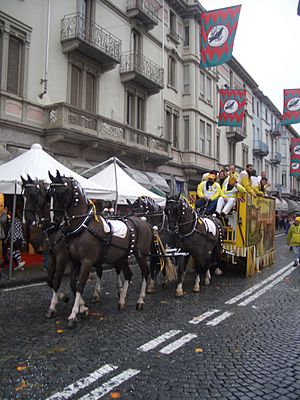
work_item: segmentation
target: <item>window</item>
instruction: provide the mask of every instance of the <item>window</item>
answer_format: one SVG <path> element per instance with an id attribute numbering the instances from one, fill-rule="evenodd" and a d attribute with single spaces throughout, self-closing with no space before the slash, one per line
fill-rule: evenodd
<path id="1" fill-rule="evenodd" d="M 234 71 L 230 70 L 230 80 L 229 84 L 230 88 L 233 88 L 233 72 Z"/>
<path id="2" fill-rule="evenodd" d="M 189 117 L 187 116 L 185 116 L 183 120 L 184 120 L 184 150 L 189 150 Z"/>
<path id="3" fill-rule="evenodd" d="M 29 48 L 31 33 L 31 28 L 5 14 L 0 11 L 0 87 L 1 89 L 10 93 L 21 97 L 26 96 L 28 75 L 24 72 L 28 70 Z"/>
<path id="4" fill-rule="evenodd" d="M 260 130 L 261 129 L 257 128 L 257 135 L 256 139 L 259 140 L 260 138 Z"/>
<path id="5" fill-rule="evenodd" d="M 212 99 L 212 82 L 210 78 L 208 77 L 207 76 L 206 83 L 206 97 L 207 101 L 211 103 Z"/>
<path id="6" fill-rule="evenodd" d="M 132 40 L 132 50 L 134 53 L 141 54 L 142 52 L 142 39 L 141 35 L 137 31 L 133 29 L 132 32 L 131 36 Z"/>
<path id="7" fill-rule="evenodd" d="M 255 114 L 255 100 L 253 96 L 252 97 L 252 113 Z"/>
<path id="8" fill-rule="evenodd" d="M 176 34 L 176 15 L 171 9 L 170 12 L 170 33 L 174 34 L 175 36 Z"/>
<path id="9" fill-rule="evenodd" d="M 220 132 L 217 132 L 216 141 L 216 157 L 219 161 L 220 159 Z"/>
<path id="10" fill-rule="evenodd" d="M 168 85 L 169 85 L 174 88 L 176 88 L 176 62 L 174 58 L 170 56 L 169 55 L 168 62 Z"/>
<path id="11" fill-rule="evenodd" d="M 189 81 L 189 65 L 184 65 L 183 68 L 183 92 L 184 94 L 188 94 L 190 92 Z"/>
<path id="12" fill-rule="evenodd" d="M 207 124 L 206 139 L 206 147 L 207 153 L 210 157 L 212 154 L 212 126 L 209 124 Z"/>
<path id="13" fill-rule="evenodd" d="M 285 170 L 283 170 L 282 173 L 282 186 L 285 187 L 287 186 L 287 175 Z"/>
<path id="14" fill-rule="evenodd" d="M 170 105 L 165 103 L 165 125 L 166 139 L 170 141 L 171 141 L 173 147 L 179 148 L 179 139 L 178 135 L 179 131 L 179 122 L 180 110 L 176 108 L 174 108 L 170 103 Z"/>
<path id="15" fill-rule="evenodd" d="M 145 112 L 145 97 L 143 94 L 132 88 L 126 88 L 126 123 L 131 126 L 135 128 L 140 130 L 144 130 Z"/>
<path id="16" fill-rule="evenodd" d="M 266 107 L 265 109 L 265 119 L 267 123 L 268 121 L 268 111 Z"/>
<path id="17" fill-rule="evenodd" d="M 259 118 L 260 115 L 260 104 L 258 100 L 257 103 L 257 113 L 256 113 Z"/>
<path id="18" fill-rule="evenodd" d="M 248 163 L 248 154 L 249 150 L 248 146 L 247 146 L 243 144 L 242 145 L 242 165 L 245 167 Z"/>
<path id="19" fill-rule="evenodd" d="M 201 120 L 200 119 L 200 124 L 199 141 L 199 152 L 203 154 L 205 154 L 205 122 Z"/>
<path id="20" fill-rule="evenodd" d="M 96 71 L 88 65 L 80 61 L 72 60 L 70 67 L 71 78 L 70 81 L 70 104 L 78 108 L 80 108 L 90 112 L 96 112 L 96 108 L 97 88 L 98 79 L 96 75 Z"/>
<path id="21" fill-rule="evenodd" d="M 166 109 L 165 120 L 165 124 L 166 138 L 167 140 L 171 140 L 172 138 L 172 110 L 169 108 Z"/>
<path id="22" fill-rule="evenodd" d="M 184 46 L 189 46 L 190 42 L 189 44 L 189 25 L 185 25 L 184 28 Z"/>
<path id="23" fill-rule="evenodd" d="M 203 97 L 205 97 L 205 74 L 202 72 L 200 72 L 200 95 Z"/>
<path id="24" fill-rule="evenodd" d="M 179 115 L 176 113 L 174 113 L 173 118 L 173 140 L 172 140 L 174 148 L 179 148 L 178 131 L 178 125 Z"/>
<path id="25" fill-rule="evenodd" d="M 229 149 L 228 147 L 229 153 L 229 164 L 236 164 L 236 144 L 232 142 L 229 142 Z"/>

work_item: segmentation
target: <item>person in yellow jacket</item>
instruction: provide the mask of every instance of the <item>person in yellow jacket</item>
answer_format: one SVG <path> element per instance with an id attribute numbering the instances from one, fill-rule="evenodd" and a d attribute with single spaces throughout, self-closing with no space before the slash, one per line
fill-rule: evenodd
<path id="1" fill-rule="evenodd" d="M 208 215 L 213 214 L 217 206 L 217 202 L 221 192 L 221 187 L 216 181 L 216 175 L 212 170 L 208 176 L 207 180 L 200 183 L 197 188 L 197 193 L 198 199 L 196 202 L 196 208 L 199 214 L 204 213 Z"/>
<path id="2" fill-rule="evenodd" d="M 294 266 L 298 266 L 299 261 L 300 257 L 300 215 L 295 218 L 294 224 L 290 226 L 289 231 L 288 229 L 287 239 L 288 245 L 293 247 L 294 255 L 295 255 L 294 262 Z"/>
<path id="3" fill-rule="evenodd" d="M 251 164 L 247 164 L 246 169 L 241 172 L 238 177 L 238 183 L 244 187 L 246 191 L 252 195 L 253 197 L 257 197 L 257 196 L 252 186 L 251 178 L 253 170 L 253 165 Z"/>
<path id="4" fill-rule="evenodd" d="M 220 197 L 219 197 L 217 202 L 216 213 L 220 215 L 227 215 L 235 205 L 236 203 L 237 194 L 240 193 L 246 193 L 246 189 L 241 185 L 237 183 L 236 177 L 232 174 L 224 183 L 222 188 Z"/>

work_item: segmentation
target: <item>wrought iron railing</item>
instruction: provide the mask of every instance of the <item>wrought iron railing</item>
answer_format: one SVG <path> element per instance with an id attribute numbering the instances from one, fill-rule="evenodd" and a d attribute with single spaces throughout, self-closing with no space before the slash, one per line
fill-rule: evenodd
<path id="1" fill-rule="evenodd" d="M 124 52 L 121 58 L 120 73 L 132 72 L 133 71 L 145 77 L 159 86 L 163 88 L 164 84 L 164 70 L 160 67 L 144 56 L 136 52 Z"/>
<path id="2" fill-rule="evenodd" d="M 137 8 L 141 10 L 147 14 L 156 24 L 158 23 L 159 15 L 159 10 L 161 7 L 156 1 L 152 0 L 128 0 L 127 8 L 127 12 L 128 11 L 132 9 Z"/>
<path id="3" fill-rule="evenodd" d="M 280 163 L 282 159 L 282 157 L 281 153 L 277 152 L 273 153 L 271 157 L 270 158 L 270 159 L 275 161 L 276 162 Z"/>
<path id="4" fill-rule="evenodd" d="M 118 62 L 120 62 L 121 56 L 121 40 L 120 40 L 112 34 L 92 21 L 88 19 L 81 13 L 77 13 L 75 14 L 67 15 L 62 19 L 61 24 L 61 41 L 64 41 L 77 38 L 87 42 L 91 45 L 112 58 Z"/>
<path id="5" fill-rule="evenodd" d="M 237 127 L 231 126 L 233 127 L 227 127 L 226 132 L 229 133 L 234 133 L 234 132 L 241 136 L 243 136 L 245 138 L 247 137 L 247 133 L 246 128 L 245 126 L 241 127 Z"/>
<path id="6" fill-rule="evenodd" d="M 257 139 L 253 141 L 253 150 L 259 151 L 263 153 L 268 154 L 269 152 L 268 144 L 264 143 L 262 140 L 258 139 Z"/>

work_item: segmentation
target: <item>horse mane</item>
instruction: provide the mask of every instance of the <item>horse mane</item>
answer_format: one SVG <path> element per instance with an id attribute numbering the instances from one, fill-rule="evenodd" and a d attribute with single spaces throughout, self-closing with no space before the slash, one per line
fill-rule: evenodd
<path id="1" fill-rule="evenodd" d="M 155 212 L 160 211 L 163 209 L 161 206 L 156 203 L 154 199 L 148 196 L 141 196 L 140 198 L 143 203 L 150 209 Z"/>

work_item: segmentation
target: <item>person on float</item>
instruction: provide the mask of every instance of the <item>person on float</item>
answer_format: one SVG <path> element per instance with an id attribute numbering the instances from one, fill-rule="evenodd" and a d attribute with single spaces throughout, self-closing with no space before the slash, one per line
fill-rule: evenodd
<path id="1" fill-rule="evenodd" d="M 222 189 L 220 197 L 219 197 L 217 202 L 216 213 L 217 215 L 226 216 L 232 209 L 235 206 L 238 193 L 245 194 L 246 190 L 242 185 L 238 184 L 236 179 L 234 175 L 233 175 L 229 177 L 229 178 L 224 184 Z"/>
<path id="2" fill-rule="evenodd" d="M 196 202 L 196 208 L 199 213 L 204 213 L 208 215 L 213 214 L 217 206 L 217 202 L 221 192 L 221 187 L 216 181 L 216 175 L 214 171 L 211 171 L 208 176 L 208 178 L 206 181 L 202 181 L 198 186 L 197 191 L 198 200 Z"/>
<path id="3" fill-rule="evenodd" d="M 244 187 L 246 191 L 254 197 L 256 198 L 257 196 L 254 190 L 253 189 L 251 178 L 253 170 L 253 165 L 251 164 L 247 164 L 246 169 L 241 172 L 238 177 L 238 183 Z"/>
<path id="4" fill-rule="evenodd" d="M 292 246 L 294 253 L 295 258 L 294 259 L 294 266 L 298 266 L 299 265 L 300 253 L 300 216 L 297 216 L 294 221 L 294 224 L 290 226 L 287 236 L 287 241 L 289 246 Z"/>
<path id="5" fill-rule="evenodd" d="M 229 165 L 228 170 L 228 177 L 233 175 L 236 179 L 237 181 L 238 179 L 239 174 L 236 171 L 236 169 L 234 164 L 230 164 L 232 165 Z"/>
<path id="6" fill-rule="evenodd" d="M 227 175 L 225 170 L 220 170 L 217 178 L 217 182 L 218 182 L 222 190 L 222 188 L 225 181 L 226 181 Z"/>

